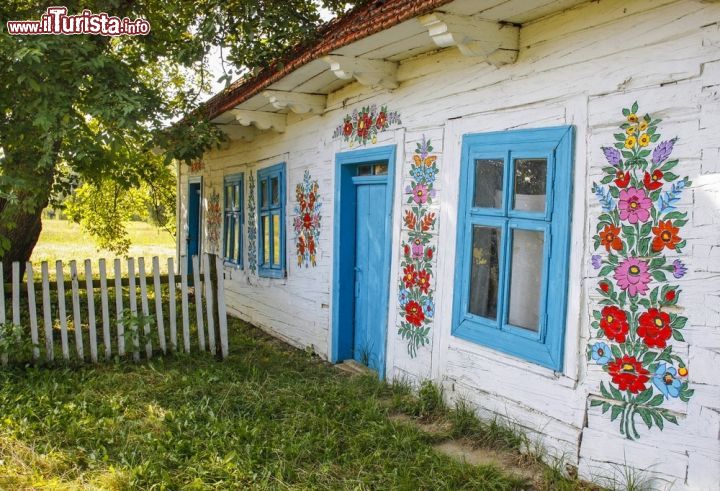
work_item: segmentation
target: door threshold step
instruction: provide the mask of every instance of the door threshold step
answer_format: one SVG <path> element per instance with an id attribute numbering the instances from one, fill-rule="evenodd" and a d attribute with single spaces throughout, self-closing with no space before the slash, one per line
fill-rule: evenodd
<path id="1" fill-rule="evenodd" d="M 362 364 L 354 360 L 346 360 L 341 363 L 333 365 L 338 369 L 344 372 L 355 375 L 371 374 L 375 373 L 373 370 Z"/>

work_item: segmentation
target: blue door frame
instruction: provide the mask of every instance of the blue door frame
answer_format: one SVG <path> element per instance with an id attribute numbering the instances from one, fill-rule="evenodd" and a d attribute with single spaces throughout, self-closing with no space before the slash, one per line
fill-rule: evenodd
<path id="1" fill-rule="evenodd" d="M 188 282 L 192 281 L 193 274 L 192 255 L 199 255 L 200 249 L 200 220 L 202 193 L 202 180 L 195 180 L 188 183 L 188 196 L 187 235 L 186 242 L 187 240 L 186 258 L 187 262 Z"/>
<path id="2" fill-rule="evenodd" d="M 388 166 L 387 177 L 387 189 L 385 203 L 385 251 L 380 282 L 379 303 L 377 307 L 382 313 L 383 332 L 384 336 L 377 352 L 379 377 L 384 380 L 386 349 L 392 237 L 392 205 L 393 201 L 396 149 L 395 145 L 345 152 L 336 154 L 335 163 L 335 184 L 333 242 L 333 301 L 331 346 L 330 359 L 334 363 L 353 358 L 354 328 L 355 265 L 356 197 L 355 183 L 352 178 L 356 176 L 356 169 L 359 164 L 386 162 Z"/>

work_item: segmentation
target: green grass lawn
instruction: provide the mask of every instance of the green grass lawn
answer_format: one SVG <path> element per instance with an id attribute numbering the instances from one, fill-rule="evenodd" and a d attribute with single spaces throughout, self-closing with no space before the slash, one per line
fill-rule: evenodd
<path id="1" fill-rule="evenodd" d="M 0 489 L 411 489 L 518 489 L 523 482 L 492 466 L 470 466 L 433 451 L 434 437 L 407 423 L 394 422 L 387 417 L 408 396 L 407 387 L 386 385 L 369 376 L 350 377 L 307 353 L 289 348 L 236 319 L 231 319 L 231 356 L 223 364 L 206 355 L 180 355 L 136 365 L 124 362 L 87 368 L 0 369 Z"/>
<path id="2" fill-rule="evenodd" d="M 54 263 L 58 260 L 68 261 L 73 259 L 79 262 L 91 258 L 93 269 L 97 275 L 97 263 L 100 258 L 105 258 L 108 262 L 108 272 L 112 272 L 112 261 L 116 256 L 110 251 L 98 249 L 91 236 L 83 232 L 78 224 L 64 220 L 44 219 L 42 232 L 30 260 L 36 265 L 43 261 L 51 261 L 50 274 L 54 277 Z M 175 256 L 175 242 L 172 235 L 149 224 L 141 222 L 129 222 L 127 226 L 132 244 L 126 256 L 135 258 L 145 257 L 147 271 L 151 271 L 151 257 L 156 256 L 160 257 L 161 273 L 167 273 L 167 258 Z"/>

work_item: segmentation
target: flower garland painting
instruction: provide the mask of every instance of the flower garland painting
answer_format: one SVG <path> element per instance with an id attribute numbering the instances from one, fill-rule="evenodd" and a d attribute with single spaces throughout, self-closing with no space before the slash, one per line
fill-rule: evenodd
<path id="1" fill-rule="evenodd" d="M 610 410 L 611 422 L 619 418 L 620 432 L 629 439 L 640 438 L 636 425 L 638 418 L 650 429 L 655 426 L 662 430 L 665 421 L 676 424 L 678 419 L 663 404 L 675 397 L 687 403 L 694 391 L 688 387 L 688 369 L 684 360 L 673 351 L 673 342 L 684 342 L 682 331 L 687 321 L 677 306 L 681 291 L 671 280 L 682 278 L 687 270 L 681 258 L 669 259 L 668 253 L 681 254 L 687 242 L 682 237 L 682 228 L 687 222 L 687 213 L 676 209 L 682 193 L 691 183 L 687 177 L 681 178 L 672 172 L 679 160 L 670 158 L 677 138 L 662 140 L 658 128 L 661 119 L 653 119 L 649 114 L 639 117 L 637 102 L 622 111 L 625 120 L 620 126 L 621 132 L 616 133 L 614 146 L 601 148 L 609 165 L 603 168 L 604 178 L 592 188 L 602 207 L 594 238 L 593 268 L 599 269 L 598 293 L 602 296 L 599 308 L 593 311 L 592 330 L 593 342 L 588 346 L 587 358 L 602 366 L 611 382 L 599 384 L 602 398 L 591 400 L 591 406 L 601 406 L 603 414 Z"/>
<path id="2" fill-rule="evenodd" d="M 386 106 L 381 106 L 379 110 L 376 105 L 363 107 L 360 111 L 355 110 L 350 114 L 346 115 L 341 125 L 337 126 L 333 134 L 333 138 L 342 137 L 345 142 L 349 142 L 351 147 L 355 144 L 364 145 L 369 141 L 375 144 L 377 141 L 377 134 L 386 130 L 392 125 L 401 123 L 400 115 L 397 111 L 389 112 Z"/>
<path id="3" fill-rule="evenodd" d="M 209 249 L 211 251 L 217 253 L 219 252 L 220 231 L 222 223 L 222 216 L 220 204 L 220 196 L 217 192 L 213 192 L 210 196 L 208 201 L 207 222 L 207 233 Z"/>
<path id="4" fill-rule="evenodd" d="M 248 261 L 250 271 L 254 274 L 257 270 L 257 247 L 256 243 L 257 235 L 256 219 L 255 180 L 253 173 L 250 171 L 248 180 L 249 186 L 248 203 L 247 207 L 248 211 Z"/>
<path id="5" fill-rule="evenodd" d="M 316 266 L 317 249 L 320 232 L 321 218 L 320 210 L 322 205 L 320 201 L 318 181 L 312 179 L 309 170 L 305 170 L 303 181 L 296 186 L 296 197 L 297 203 L 294 210 L 296 215 L 293 223 L 294 227 L 298 266 Z"/>
<path id="6" fill-rule="evenodd" d="M 436 193 L 433 187 L 438 173 L 437 157 L 430 154 L 433 149 L 431 142 L 423 137 L 422 142 L 418 143 L 409 172 L 411 180 L 410 185 L 406 187 L 407 205 L 403 211 L 403 225 L 408 231 L 407 239 L 403 241 L 401 265 L 402 277 L 399 284 L 399 302 L 402 318 L 398 331 L 402 338 L 407 341 L 407 349 L 410 356 L 415 358 L 418 348 L 429 343 L 430 327 L 435 314 L 434 295 L 434 278 L 433 269 L 436 247 L 429 244 L 437 221 L 435 213 L 428 210 Z"/>

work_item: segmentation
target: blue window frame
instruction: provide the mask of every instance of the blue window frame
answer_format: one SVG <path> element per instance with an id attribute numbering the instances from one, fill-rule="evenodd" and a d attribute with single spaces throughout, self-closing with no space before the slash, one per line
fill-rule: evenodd
<path id="1" fill-rule="evenodd" d="M 573 127 L 557 127 L 467 135 L 463 136 L 458 219 L 457 257 L 453 314 L 453 335 L 527 360 L 555 370 L 561 370 L 563 351 L 567 294 L 571 208 Z"/>
<path id="2" fill-rule="evenodd" d="M 262 169 L 258 170 L 258 190 L 257 204 L 258 214 L 258 270 L 260 276 L 278 278 L 285 277 L 285 233 L 286 167 L 284 162 Z"/>
<path id="3" fill-rule="evenodd" d="M 223 203 L 224 215 L 223 238 L 223 255 L 225 262 L 241 267 L 243 266 L 243 237 L 244 211 L 243 207 L 244 199 L 244 175 L 241 173 L 225 177 L 224 182 L 224 192 Z"/>

